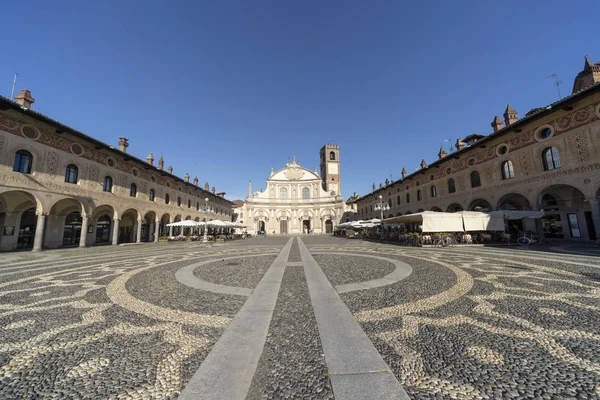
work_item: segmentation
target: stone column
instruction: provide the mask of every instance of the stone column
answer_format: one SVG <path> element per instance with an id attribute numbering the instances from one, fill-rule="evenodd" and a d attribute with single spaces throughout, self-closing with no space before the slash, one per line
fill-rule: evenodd
<path id="1" fill-rule="evenodd" d="M 155 234 L 154 241 L 156 244 L 159 240 L 160 232 L 159 233 L 160 225 L 160 221 L 161 220 L 157 219 L 155 221 L 154 236 Z"/>
<path id="2" fill-rule="evenodd" d="M 174 227 L 172 226 L 170 226 L 169 229 L 169 236 L 172 237 L 173 235 L 173 231 Z"/>
<path id="3" fill-rule="evenodd" d="M 113 226 L 112 241 L 112 245 L 116 245 L 118 244 L 119 228 L 119 221 L 121 221 L 117 218 L 114 218 L 113 221 Z"/>
<path id="4" fill-rule="evenodd" d="M 592 215 L 592 219 L 593 221 L 596 234 L 596 238 L 600 238 L 600 198 L 597 198 L 590 200 L 590 203 Z"/>
<path id="5" fill-rule="evenodd" d="M 37 215 L 37 221 L 35 234 L 33 247 L 32 251 L 41 251 L 42 249 L 43 240 L 45 227 L 45 221 L 46 215 L 42 213 L 41 213 Z"/>
<path id="6" fill-rule="evenodd" d="M 137 222 L 136 239 L 136 243 L 141 243 L 141 237 L 142 219 L 138 219 Z"/>
<path id="7" fill-rule="evenodd" d="M 83 214 L 82 219 L 81 229 L 79 247 L 81 248 L 85 248 L 86 246 L 87 233 L 88 229 L 88 225 L 89 217 Z"/>

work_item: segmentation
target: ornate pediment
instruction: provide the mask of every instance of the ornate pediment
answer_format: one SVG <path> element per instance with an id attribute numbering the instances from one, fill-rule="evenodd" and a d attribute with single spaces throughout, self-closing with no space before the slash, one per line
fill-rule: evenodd
<path id="1" fill-rule="evenodd" d="M 288 168 L 284 173 L 285 177 L 289 179 L 290 180 L 297 180 L 301 179 L 304 175 L 304 171 L 299 168 L 295 168 L 291 167 L 293 168 Z"/>

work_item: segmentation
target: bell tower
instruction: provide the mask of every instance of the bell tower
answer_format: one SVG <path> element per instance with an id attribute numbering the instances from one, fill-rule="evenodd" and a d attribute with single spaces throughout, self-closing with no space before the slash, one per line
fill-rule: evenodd
<path id="1" fill-rule="evenodd" d="M 341 195 L 340 159 L 340 152 L 339 145 L 327 144 L 320 149 L 320 166 L 321 178 L 323 182 L 323 188 L 328 193 L 335 192 L 335 195 Z"/>

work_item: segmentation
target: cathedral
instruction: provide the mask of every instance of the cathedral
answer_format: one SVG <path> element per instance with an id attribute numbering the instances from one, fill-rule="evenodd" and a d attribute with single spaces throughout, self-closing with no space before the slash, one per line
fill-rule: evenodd
<path id="1" fill-rule="evenodd" d="M 272 170 L 266 184 L 266 189 L 258 191 L 253 193 L 249 182 L 247 199 L 234 210 L 238 221 L 246 225 L 248 234 L 274 234 L 278 235 L 295 234 L 313 234 L 332 233 L 334 229 L 340 222 L 349 208 L 344 202 L 341 192 L 340 163 L 340 150 L 338 145 L 326 144 L 320 149 L 320 177 L 318 171 L 311 171 L 300 166 L 295 157 L 286 163 L 285 167 L 277 171 Z"/>

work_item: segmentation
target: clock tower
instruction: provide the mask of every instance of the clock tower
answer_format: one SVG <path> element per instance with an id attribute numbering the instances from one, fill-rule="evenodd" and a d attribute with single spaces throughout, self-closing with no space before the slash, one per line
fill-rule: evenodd
<path id="1" fill-rule="evenodd" d="M 325 144 L 320 151 L 320 172 L 324 190 L 328 193 L 335 192 L 334 195 L 341 195 L 340 161 L 339 155 L 340 151 L 338 145 L 330 144 Z"/>

